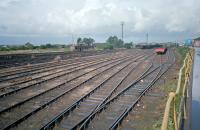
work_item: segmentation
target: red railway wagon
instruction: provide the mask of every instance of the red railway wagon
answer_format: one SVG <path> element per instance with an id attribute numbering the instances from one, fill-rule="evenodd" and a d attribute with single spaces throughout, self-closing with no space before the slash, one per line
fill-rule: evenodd
<path id="1" fill-rule="evenodd" d="M 154 51 L 158 54 L 165 54 L 167 50 L 167 48 L 161 47 L 160 48 L 156 48 Z"/>

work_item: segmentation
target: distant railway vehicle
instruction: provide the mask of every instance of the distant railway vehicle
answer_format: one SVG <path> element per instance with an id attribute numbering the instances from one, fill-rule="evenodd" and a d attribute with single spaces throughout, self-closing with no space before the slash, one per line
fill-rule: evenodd
<path id="1" fill-rule="evenodd" d="M 75 51 L 81 51 L 79 52 L 90 49 L 94 49 L 95 47 L 94 43 L 93 45 L 82 44 L 78 44 L 80 45 L 75 45 L 74 48 Z"/>
<path id="2" fill-rule="evenodd" d="M 162 45 L 158 44 L 140 44 L 142 45 L 139 44 L 135 46 L 136 48 L 141 49 L 151 49 L 159 47 L 162 47 Z"/>
<path id="3" fill-rule="evenodd" d="M 158 54 L 165 54 L 167 50 L 167 48 L 163 47 L 158 47 L 160 48 L 156 48 L 154 51 Z"/>

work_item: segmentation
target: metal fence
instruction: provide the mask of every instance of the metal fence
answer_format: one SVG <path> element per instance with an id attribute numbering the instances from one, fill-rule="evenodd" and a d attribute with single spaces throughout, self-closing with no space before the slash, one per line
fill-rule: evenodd
<path id="1" fill-rule="evenodd" d="M 166 104 L 164 115 L 162 123 L 161 130 L 165 130 L 170 129 L 178 130 L 181 128 L 183 121 L 187 119 L 187 108 L 186 102 L 187 104 L 188 91 L 189 87 L 191 84 L 190 79 L 192 67 L 193 59 L 193 55 L 194 51 L 192 48 L 187 54 L 184 60 L 184 63 L 182 67 L 179 72 L 179 77 L 176 92 L 171 92 L 169 93 L 169 97 Z M 171 122 L 173 123 L 168 123 Z"/>

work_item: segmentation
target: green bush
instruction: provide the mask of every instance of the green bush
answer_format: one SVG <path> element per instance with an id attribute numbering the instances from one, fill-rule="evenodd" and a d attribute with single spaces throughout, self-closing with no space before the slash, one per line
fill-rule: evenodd
<path id="1" fill-rule="evenodd" d="M 112 44 L 107 44 L 104 46 L 104 50 L 110 50 L 114 49 L 114 48 Z"/>
<path id="2" fill-rule="evenodd" d="M 125 43 L 124 46 L 125 48 L 130 49 L 134 46 L 133 45 L 132 43 Z"/>
<path id="3" fill-rule="evenodd" d="M 0 46 L 0 51 L 8 51 L 23 50 L 27 50 L 42 49 L 48 49 L 53 48 L 53 49 L 57 48 L 55 49 L 62 48 L 69 48 L 69 47 L 65 45 L 61 45 L 57 44 L 56 45 L 48 43 L 49 44 L 39 45 L 41 46 L 36 46 L 28 42 L 29 43 L 27 43 L 23 45 L 12 45 Z"/>
<path id="4" fill-rule="evenodd" d="M 178 58 L 177 61 L 178 64 L 181 65 L 182 65 L 187 53 L 188 52 L 190 48 L 186 47 L 176 47 L 176 52 L 178 53 L 176 53 Z"/>
<path id="5" fill-rule="evenodd" d="M 95 45 L 97 50 L 106 50 L 110 49 L 110 50 L 114 49 L 114 46 L 112 44 L 106 43 L 96 43 Z"/>

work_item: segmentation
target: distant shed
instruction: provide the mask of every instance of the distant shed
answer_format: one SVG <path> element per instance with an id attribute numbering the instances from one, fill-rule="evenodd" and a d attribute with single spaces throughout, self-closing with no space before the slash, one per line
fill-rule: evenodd
<path id="1" fill-rule="evenodd" d="M 193 39 L 193 46 L 196 47 L 200 47 L 200 36 L 199 38 Z"/>

